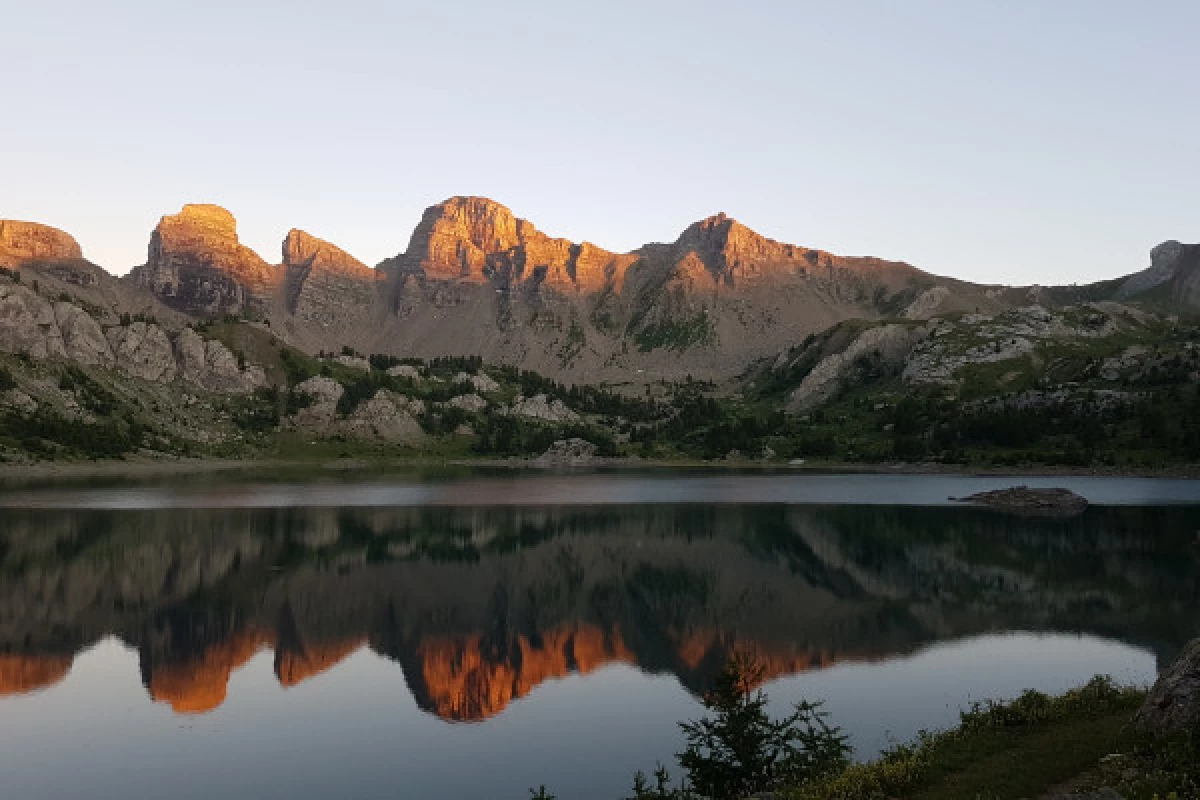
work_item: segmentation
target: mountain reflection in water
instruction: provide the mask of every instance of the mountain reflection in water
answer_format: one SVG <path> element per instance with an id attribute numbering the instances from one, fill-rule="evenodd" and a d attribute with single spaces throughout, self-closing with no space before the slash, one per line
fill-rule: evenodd
<path id="1" fill-rule="evenodd" d="M 397 663 L 420 708 L 448 721 L 477 721 L 496 715 L 547 680 L 619 663 L 670 675 L 697 694 L 733 652 L 750 653 L 765 666 L 767 680 L 849 660 L 878 660 L 942 640 L 999 630 L 1085 632 L 1139 645 L 1167 661 L 1199 628 L 1193 611 L 1200 592 L 1199 510 L 1192 508 L 1093 508 L 1075 520 L 1020 519 L 972 509 L 823 506 L 639 506 L 591 508 L 455 508 L 90 511 L 8 510 L 0 518 L 0 696 L 28 692 L 61 682 L 77 652 L 113 635 L 138 651 L 142 681 L 151 697 L 181 713 L 203 713 L 222 706 L 231 674 L 265 647 L 274 650 L 274 672 L 283 687 L 294 686 L 365 647 Z"/>

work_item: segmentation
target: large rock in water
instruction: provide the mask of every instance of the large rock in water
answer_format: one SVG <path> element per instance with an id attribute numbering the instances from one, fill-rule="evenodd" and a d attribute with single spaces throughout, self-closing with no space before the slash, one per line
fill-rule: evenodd
<path id="1" fill-rule="evenodd" d="M 286 302 L 288 310 L 304 322 L 326 327 L 333 325 L 348 314 L 370 306 L 375 298 L 376 272 L 334 245 L 298 229 L 289 232 L 282 245 L 283 266 L 286 271 Z"/>
<path id="2" fill-rule="evenodd" d="M 1135 717 L 1136 723 L 1143 729 L 1158 736 L 1170 736 L 1200 726 L 1200 639 L 1194 639 L 1185 648 L 1177 660 L 1161 674 Z"/>
<path id="3" fill-rule="evenodd" d="M 82 259 L 82 251 L 75 239 L 65 232 L 52 227 L 35 223 L 7 220 L 0 220 L 0 267 L 16 269 L 27 263 L 61 261 Z"/>
<path id="4" fill-rule="evenodd" d="M 163 217 L 151 236 L 146 264 L 134 269 L 131 275 L 138 284 L 148 287 L 168 305 L 187 312 L 209 315 L 251 312 L 264 306 L 278 286 L 279 271 L 238 241 L 235 217 L 223 208 L 213 205 L 186 205 L 179 214 Z"/>
<path id="5" fill-rule="evenodd" d="M 1030 488 L 1025 485 L 1010 488 L 981 492 L 958 500 L 962 502 L 1017 514 L 1044 516 L 1072 516 L 1082 513 L 1088 506 L 1088 502 L 1085 498 L 1070 490 L 1063 488 Z"/>

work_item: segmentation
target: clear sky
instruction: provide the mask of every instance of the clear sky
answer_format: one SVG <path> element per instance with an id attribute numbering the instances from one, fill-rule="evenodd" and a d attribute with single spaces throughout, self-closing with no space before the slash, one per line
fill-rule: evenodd
<path id="1" fill-rule="evenodd" d="M 237 215 L 243 241 L 274 262 L 285 231 L 294 226 L 335 242 L 371 265 L 403 249 L 424 207 L 454 194 L 490 195 L 549 233 L 625 251 L 648 241 L 672 240 L 687 224 L 721 209 L 772 238 L 846 254 L 870 254 L 908 261 L 934 272 L 995 283 L 1094 281 L 1143 268 L 1151 247 L 1166 238 L 1200 241 L 1200 68 L 1195 57 L 1200 5 L 1192 0 L 1000 0 L 573 2 L 317 2 L 122 0 L 0 0 L 0 217 L 41 221 L 73 232 L 91 259 L 119 273 L 144 260 L 148 234 L 159 217 L 189 202 L 219 202 Z"/>

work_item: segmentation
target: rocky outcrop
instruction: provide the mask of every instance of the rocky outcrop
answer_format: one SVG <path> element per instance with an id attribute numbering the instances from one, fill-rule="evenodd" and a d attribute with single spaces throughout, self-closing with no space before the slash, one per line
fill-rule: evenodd
<path id="1" fill-rule="evenodd" d="M 306 399 L 307 404 L 289 419 L 291 424 L 297 427 L 324 427 L 337 418 L 339 402 L 345 390 L 336 380 L 325 376 L 315 376 L 304 381 L 294 387 L 292 391 L 296 395 Z"/>
<path id="2" fill-rule="evenodd" d="M 453 397 L 444 404 L 448 407 L 458 409 L 472 413 L 477 413 L 482 411 L 487 408 L 488 404 L 487 400 L 477 394 L 465 394 Z"/>
<path id="3" fill-rule="evenodd" d="M 456 384 L 469 384 L 478 392 L 483 393 L 487 393 L 498 390 L 501 385 L 487 375 L 483 373 L 472 375 L 463 372 L 459 372 L 453 377 L 452 382 Z"/>
<path id="4" fill-rule="evenodd" d="M 268 385 L 267 377 L 262 367 L 255 365 L 243 365 L 224 344 L 216 340 L 205 340 L 190 328 L 185 328 L 175 337 L 174 350 L 181 377 L 190 383 L 208 390 L 222 393 L 243 394 Z"/>
<path id="5" fill-rule="evenodd" d="M 1172 240 L 1161 243 L 1151 250 L 1151 267 L 1121 280 L 1116 293 L 1116 299 L 1129 300 L 1146 298 L 1179 306 L 1194 308 L 1200 305 L 1200 244 L 1185 244 Z"/>
<path id="6" fill-rule="evenodd" d="M 0 220 L 0 267 L 14 270 L 32 263 L 82 260 L 82 251 L 75 239 L 65 232 L 52 227 L 35 223 L 7 220 Z"/>
<path id="7" fill-rule="evenodd" d="M 594 462 L 598 448 L 591 442 L 575 437 L 570 439 L 555 441 L 546 451 L 534 461 L 542 466 L 581 466 Z"/>
<path id="8" fill-rule="evenodd" d="M 344 427 L 347 432 L 360 438 L 377 439 L 390 443 L 414 445 L 424 441 L 426 437 L 417 419 L 425 411 L 423 402 L 380 388 L 373 397 L 358 406 L 346 419 Z"/>
<path id="9" fill-rule="evenodd" d="M 420 380 L 421 376 L 421 371 L 416 367 L 411 365 L 403 364 L 388 368 L 386 374 L 391 377 L 399 377 L 411 380 Z"/>
<path id="10" fill-rule="evenodd" d="M 126 326 L 114 326 L 105 332 L 113 352 L 116 364 L 122 369 L 136 377 L 151 381 L 166 382 L 172 380 L 178 372 L 174 349 L 168 336 L 159 326 L 139 321 Z"/>
<path id="11" fill-rule="evenodd" d="M 519 395 L 515 398 L 511 406 L 504 409 L 500 413 L 554 423 L 575 422 L 580 420 L 580 415 L 568 407 L 560 399 L 550 399 L 544 394 L 538 394 L 529 398 Z"/>
<path id="12" fill-rule="evenodd" d="M 36 359 L 66 356 L 66 349 L 52 305 L 30 289 L 17 285 L 0 283 L 0 350 L 11 353 L 21 353 Z"/>
<path id="13" fill-rule="evenodd" d="M 77 305 L 61 301 L 52 304 L 24 286 L 0 284 L 0 351 L 24 354 L 36 359 L 59 358 L 87 366 L 113 367 L 137 378 L 163 383 L 180 378 L 198 387 L 221 393 L 246 393 L 267 384 L 265 370 L 255 365 L 242 366 L 226 346 L 215 340 L 206 340 L 187 327 L 173 337 L 156 323 L 140 321 L 103 328 L 96 318 Z"/>
<path id="14" fill-rule="evenodd" d="M 344 367 L 364 371 L 370 371 L 371 366 L 368 360 L 359 356 L 343 355 L 338 355 L 332 361 Z"/>
<path id="15" fill-rule="evenodd" d="M 860 359 L 874 360 L 884 364 L 900 365 L 917 342 L 928 333 L 924 327 L 895 324 L 889 324 L 864 330 L 842 351 L 828 356 L 822 360 L 805 376 L 800 384 L 791 394 L 788 401 L 788 410 L 799 411 L 817 406 L 832 397 L 851 379 Z"/>
<path id="16" fill-rule="evenodd" d="M 186 205 L 179 214 L 164 216 L 152 234 L 146 264 L 135 268 L 131 275 L 135 282 L 150 289 L 166 304 L 186 312 L 203 315 L 259 313 L 279 286 L 279 271 L 238 241 L 235 217 L 223 208 L 213 205 Z"/>
<path id="17" fill-rule="evenodd" d="M 334 325 L 350 311 L 370 306 L 375 298 L 376 272 L 334 245 L 298 229 L 289 232 L 282 245 L 283 267 L 286 273 L 285 299 L 288 309 L 299 321 L 325 327 Z"/>
<path id="18" fill-rule="evenodd" d="M 1159 736 L 1166 737 L 1192 729 L 1200 722 L 1200 639 L 1195 639 L 1188 644 L 1176 661 L 1161 674 L 1135 717 L 1136 722 L 1142 729 Z"/>

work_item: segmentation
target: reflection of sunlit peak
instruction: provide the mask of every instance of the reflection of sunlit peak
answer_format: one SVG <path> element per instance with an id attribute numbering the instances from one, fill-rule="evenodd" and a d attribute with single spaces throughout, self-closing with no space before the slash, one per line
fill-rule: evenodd
<path id="1" fill-rule="evenodd" d="M 315 676 L 330 669 L 355 652 L 365 643 L 365 637 L 356 637 L 347 639 L 324 642 L 304 646 L 301 650 L 285 650 L 281 647 L 277 647 L 275 659 L 275 671 L 281 685 L 286 688 L 294 686 L 307 679 Z"/>
<path id="2" fill-rule="evenodd" d="M 224 641 L 207 647 L 199 657 L 183 662 L 163 664 L 155 667 L 148 681 L 148 691 L 155 701 L 169 704 L 176 713 L 201 714 L 216 710 L 226 699 L 228 681 L 233 671 L 244 664 L 257 653 L 264 640 L 257 632 L 241 632 Z"/>
<path id="3" fill-rule="evenodd" d="M 73 660 L 71 656 L 51 655 L 28 655 L 0 654 L 0 696 L 30 692 L 49 687 L 62 681 L 70 670 Z"/>

